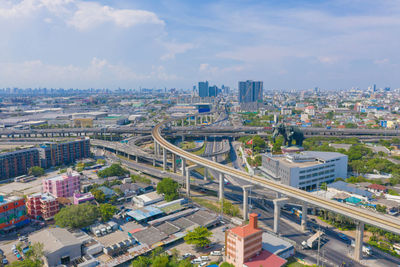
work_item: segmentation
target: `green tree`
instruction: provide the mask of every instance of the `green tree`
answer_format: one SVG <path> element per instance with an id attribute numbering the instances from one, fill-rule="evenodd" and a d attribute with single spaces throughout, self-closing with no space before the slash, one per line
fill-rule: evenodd
<path id="1" fill-rule="evenodd" d="M 100 204 L 99 209 L 100 215 L 101 217 L 104 222 L 109 221 L 113 216 L 117 210 L 118 209 L 114 206 L 110 204 L 106 203 L 107 204 Z"/>
<path id="2" fill-rule="evenodd" d="M 386 213 L 387 208 L 386 207 L 386 206 L 378 204 L 376 206 L 376 211 L 383 213 Z"/>
<path id="3" fill-rule="evenodd" d="M 162 194 L 164 194 L 166 202 L 167 201 L 171 201 L 177 199 L 179 196 L 178 191 L 179 185 L 177 182 L 170 178 L 164 178 L 162 181 L 157 184 L 157 193 Z"/>
<path id="4" fill-rule="evenodd" d="M 22 261 L 15 261 L 8 266 L 13 267 L 42 267 L 43 265 L 44 264 L 40 261 L 35 261 L 30 259 L 26 259 Z"/>
<path id="5" fill-rule="evenodd" d="M 234 265 L 226 262 L 224 262 L 219 266 L 222 267 L 236 267 Z"/>
<path id="6" fill-rule="evenodd" d="M 202 226 L 195 228 L 194 230 L 188 233 L 187 234 L 184 238 L 185 242 L 188 244 L 192 244 L 196 246 L 197 247 L 203 247 L 210 244 L 212 240 L 208 239 L 212 236 L 212 232 L 207 229 L 206 227 L 200 227 Z"/>
<path id="7" fill-rule="evenodd" d="M 162 255 L 158 256 L 153 260 L 152 267 L 167 267 L 169 262 L 169 258 L 168 255 Z"/>
<path id="8" fill-rule="evenodd" d="M 321 183 L 320 188 L 322 190 L 327 191 L 327 183 L 325 182 L 323 183 Z"/>
<path id="9" fill-rule="evenodd" d="M 91 192 L 95 198 L 97 202 L 102 203 L 104 203 L 106 199 L 106 197 L 103 191 L 102 191 L 98 189 L 92 189 Z"/>
<path id="10" fill-rule="evenodd" d="M 109 167 L 103 170 L 98 172 L 97 175 L 101 178 L 103 178 L 115 176 L 123 176 L 130 173 L 129 172 L 129 171 L 125 169 L 119 164 L 114 163 Z"/>
<path id="11" fill-rule="evenodd" d="M 96 164 L 105 165 L 106 163 L 107 162 L 103 159 L 97 159 Z"/>
<path id="12" fill-rule="evenodd" d="M 134 261 L 133 260 L 131 266 L 134 267 L 146 267 L 150 266 L 151 262 L 151 261 L 148 257 L 142 256 L 137 257 Z"/>
<path id="13" fill-rule="evenodd" d="M 34 175 L 32 176 L 38 177 L 44 175 L 45 172 L 44 169 L 38 166 L 34 166 L 30 168 L 29 167 L 28 174 L 30 175 Z"/>
<path id="14" fill-rule="evenodd" d="M 62 208 L 59 213 L 56 214 L 54 218 L 57 226 L 65 228 L 80 228 L 88 226 L 94 223 L 99 216 L 99 211 L 97 206 L 87 203 L 77 205 L 73 205 L 66 207 Z"/>

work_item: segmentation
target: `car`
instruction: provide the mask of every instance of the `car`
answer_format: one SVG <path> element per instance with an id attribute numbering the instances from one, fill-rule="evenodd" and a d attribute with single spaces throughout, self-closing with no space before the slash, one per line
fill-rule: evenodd
<path id="1" fill-rule="evenodd" d="M 22 242 L 25 241 L 29 240 L 28 239 L 28 237 L 24 235 L 25 236 L 20 236 L 18 240 Z"/>
<path id="2" fill-rule="evenodd" d="M 13 250 L 13 254 L 15 255 L 19 254 L 18 250 L 14 249 L 16 250 Z"/>
<path id="3" fill-rule="evenodd" d="M 342 233 L 339 233 L 338 235 L 340 239 L 344 240 L 345 241 L 349 241 L 350 240 L 348 236 Z"/>
<path id="4" fill-rule="evenodd" d="M 12 251 L 16 250 L 16 245 L 15 244 L 11 246 L 13 247 L 11 249 Z"/>
<path id="5" fill-rule="evenodd" d="M 226 232 L 224 231 L 228 230 L 228 226 L 227 228 L 226 226 L 222 228 L 222 232 Z"/>
<path id="6" fill-rule="evenodd" d="M 205 262 L 200 263 L 198 266 L 200 267 L 205 266 L 209 263 Z"/>
<path id="7" fill-rule="evenodd" d="M 7 265 L 9 263 L 7 259 L 5 257 L 4 259 L 3 257 L 2 262 L 3 265 Z"/>
<path id="8" fill-rule="evenodd" d="M 186 253 L 181 257 L 184 259 L 191 257 L 193 255 L 190 253 Z"/>
<path id="9" fill-rule="evenodd" d="M 202 263 L 202 262 L 200 258 L 196 258 L 192 260 L 191 263 L 192 264 L 197 264 Z"/>
<path id="10" fill-rule="evenodd" d="M 208 256 L 202 256 L 200 257 L 201 261 L 209 261 L 210 260 Z"/>
<path id="11" fill-rule="evenodd" d="M 312 218 L 309 220 L 314 223 L 317 223 L 316 219 Z"/>
<path id="12" fill-rule="evenodd" d="M 222 255 L 221 251 L 212 251 L 210 254 L 210 256 L 222 256 Z"/>

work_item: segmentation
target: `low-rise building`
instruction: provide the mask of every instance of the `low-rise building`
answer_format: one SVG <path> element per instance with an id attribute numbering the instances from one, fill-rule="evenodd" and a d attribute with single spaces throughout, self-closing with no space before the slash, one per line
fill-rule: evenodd
<path id="1" fill-rule="evenodd" d="M 70 232 L 68 230 L 61 228 L 48 228 L 41 231 L 34 233 L 30 236 L 30 241 L 33 243 L 41 243 L 45 246 L 43 247 L 44 255 L 44 262 L 45 266 L 52 266 L 67 265 L 74 261 L 82 256 L 82 242 Z"/>
<path id="2" fill-rule="evenodd" d="M 370 192 L 356 187 L 350 186 L 345 182 L 341 181 L 337 181 L 333 183 L 332 183 L 327 186 L 327 191 L 334 193 L 342 193 L 344 192 L 350 195 L 350 196 L 346 201 L 351 197 L 360 199 L 361 200 L 368 201 L 372 198 L 374 194 Z"/>
<path id="3" fill-rule="evenodd" d="M 14 196 L 6 198 L 0 194 L 0 231 L 6 232 L 15 228 L 23 226 L 29 223 L 29 219 L 26 214 L 25 198 L 21 197 Z"/>
<path id="4" fill-rule="evenodd" d="M 36 193 L 38 194 L 34 194 L 27 197 L 26 208 L 27 206 L 27 212 L 30 217 L 35 219 L 39 219 L 41 218 L 45 220 L 48 220 L 54 217 L 54 215 L 58 213 L 59 209 L 59 204 L 56 198 L 51 195 L 52 194 L 46 193 Z"/>
<path id="5" fill-rule="evenodd" d="M 164 200 L 164 197 L 156 192 L 151 192 L 149 193 L 133 197 L 133 202 L 139 207 L 144 207 L 161 201 Z"/>
<path id="6" fill-rule="evenodd" d="M 300 153 L 289 153 L 281 155 L 265 154 L 262 155 L 262 167 L 260 167 L 261 171 L 269 178 L 280 182 L 287 185 L 309 191 L 319 188 L 320 184 L 333 182 L 337 178 L 347 178 L 347 167 L 348 157 L 343 154 L 335 152 L 304 151 Z"/>
<path id="7" fill-rule="evenodd" d="M 76 192 L 73 195 L 73 204 L 76 205 L 81 204 L 86 202 L 91 201 L 95 199 L 93 194 L 90 192 L 86 193 L 82 193 Z"/>

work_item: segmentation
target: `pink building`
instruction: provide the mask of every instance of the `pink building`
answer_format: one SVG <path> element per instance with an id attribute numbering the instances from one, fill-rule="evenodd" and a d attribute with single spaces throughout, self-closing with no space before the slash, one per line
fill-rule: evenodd
<path id="1" fill-rule="evenodd" d="M 80 190 L 80 175 L 76 172 L 69 171 L 66 173 L 55 177 L 44 179 L 42 184 L 43 192 L 47 192 L 51 194 L 56 198 L 61 197 L 72 197 L 74 193 Z"/>
<path id="2" fill-rule="evenodd" d="M 74 193 L 73 196 L 73 204 L 76 205 L 81 204 L 85 202 L 91 201 L 95 199 L 92 193 L 90 192 L 82 194 L 80 193 Z"/>

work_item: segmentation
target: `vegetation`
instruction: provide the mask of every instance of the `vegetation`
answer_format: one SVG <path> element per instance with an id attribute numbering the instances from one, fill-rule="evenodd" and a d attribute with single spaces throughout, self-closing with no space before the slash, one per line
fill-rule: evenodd
<path id="1" fill-rule="evenodd" d="M 32 176 L 38 177 L 44 175 L 45 172 L 44 169 L 38 166 L 34 166 L 30 168 L 29 167 L 28 174 L 30 175 L 34 175 Z"/>
<path id="2" fill-rule="evenodd" d="M 324 221 L 332 225 L 341 230 L 350 230 L 355 229 L 355 226 L 354 221 L 340 214 L 337 214 L 333 212 L 325 210 L 320 210 L 319 214 L 319 218 Z"/>
<path id="3" fill-rule="evenodd" d="M 137 175 L 133 175 L 132 173 L 131 178 L 132 182 L 134 183 L 139 182 L 147 184 L 151 184 L 151 179 L 147 178 L 143 176 Z"/>
<path id="4" fill-rule="evenodd" d="M 98 159 L 96 162 L 96 164 L 105 165 L 106 164 L 106 160 L 102 159 Z"/>
<path id="5" fill-rule="evenodd" d="M 100 204 L 99 209 L 100 215 L 103 221 L 106 222 L 110 220 L 113 216 L 117 210 L 117 208 L 116 207 L 112 205 L 107 203 L 108 204 Z"/>
<path id="6" fill-rule="evenodd" d="M 96 188 L 97 189 L 93 189 L 90 191 L 93 195 L 96 201 L 100 203 L 104 203 L 106 200 L 106 196 L 104 192 Z"/>
<path id="7" fill-rule="evenodd" d="M 213 211 L 218 213 L 221 212 L 221 202 L 214 202 L 203 198 L 199 198 L 193 197 L 192 200 L 201 205 Z M 228 200 L 224 199 L 223 202 L 223 213 L 232 216 L 236 216 L 240 214 L 240 210 L 238 207 Z"/>
<path id="8" fill-rule="evenodd" d="M 157 184 L 157 193 L 160 194 L 164 194 L 165 200 L 167 201 L 171 201 L 176 199 L 180 196 L 179 195 L 178 191 L 179 185 L 177 182 L 170 178 L 164 178 L 162 181 Z"/>
<path id="9" fill-rule="evenodd" d="M 29 251 L 26 253 L 25 258 L 23 261 L 16 261 L 9 265 L 11 266 L 16 267 L 39 267 L 43 266 L 42 258 L 44 254 L 43 249 L 44 246 L 43 243 L 36 242 L 31 245 Z"/>
<path id="10" fill-rule="evenodd" d="M 112 164 L 111 166 L 103 170 L 98 172 L 97 175 L 101 178 L 105 178 L 115 176 L 119 176 L 117 177 L 123 176 L 130 173 L 129 172 L 129 171 L 123 168 L 122 167 L 120 164 Z"/>
<path id="11" fill-rule="evenodd" d="M 246 136 L 239 138 L 239 141 L 243 143 L 247 148 L 253 148 L 254 151 L 258 153 L 264 149 L 265 149 L 266 145 L 266 143 L 264 139 L 257 135 L 258 136 Z M 250 144 L 251 142 L 249 141 L 252 141 L 252 144 Z"/>
<path id="12" fill-rule="evenodd" d="M 59 213 L 56 214 L 54 218 L 57 226 L 65 228 L 80 228 L 88 226 L 94 223 L 99 216 L 100 215 L 97 206 L 87 203 L 77 205 L 73 205 L 66 207 L 62 208 Z"/>
<path id="13" fill-rule="evenodd" d="M 191 141 L 193 142 L 182 142 L 181 144 L 181 148 L 186 150 L 187 149 L 194 149 L 196 147 L 195 142 Z"/>
<path id="14" fill-rule="evenodd" d="M 170 258 L 168 255 L 161 247 L 157 247 L 152 251 L 151 255 L 147 256 L 140 256 L 135 259 L 130 266 L 135 267 L 146 267 L 150 266 L 155 267 L 191 267 L 192 265 L 189 259 L 181 260 L 178 259 L 179 255 L 177 251 L 172 251 L 172 255 Z"/>
<path id="15" fill-rule="evenodd" d="M 222 262 L 224 263 L 221 263 L 220 267 L 236 267 L 234 265 L 226 262 Z"/>
<path id="16" fill-rule="evenodd" d="M 205 227 L 203 227 L 199 226 L 192 231 L 188 233 L 187 234 L 184 238 L 184 239 L 187 244 L 191 244 L 196 246 L 197 247 L 202 248 L 211 243 L 211 240 L 209 239 L 212 235 L 212 232 L 210 231 Z"/>

